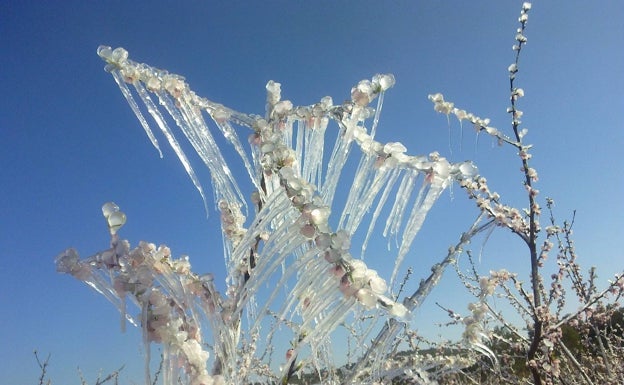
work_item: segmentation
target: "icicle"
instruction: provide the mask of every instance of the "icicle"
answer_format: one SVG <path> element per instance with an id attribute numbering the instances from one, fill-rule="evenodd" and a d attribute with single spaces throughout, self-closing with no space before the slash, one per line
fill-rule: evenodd
<path id="1" fill-rule="evenodd" d="M 284 226 L 273 234 L 266 243 L 264 248 L 257 257 L 258 262 L 244 290 L 249 294 L 241 296 L 245 298 L 254 295 L 258 287 L 266 281 L 266 277 L 273 273 L 282 263 L 283 260 L 298 247 L 307 242 L 306 238 L 300 235 L 298 231 L 294 234 L 284 229 L 292 226 L 289 224 Z M 237 304 L 238 307 L 243 306 L 245 302 Z"/>
<path id="2" fill-rule="evenodd" d="M 122 333 L 125 333 L 126 329 L 126 317 L 127 313 L 126 306 L 126 299 L 125 295 L 121 296 L 120 297 L 120 315 L 121 313 L 120 322 L 120 328 Z"/>
<path id="3" fill-rule="evenodd" d="M 404 213 L 405 213 L 407 204 L 415 185 L 415 181 L 418 176 L 418 172 L 411 170 L 406 170 L 397 193 L 395 197 L 395 201 L 390 214 L 387 219 L 385 228 L 383 234 L 385 236 L 398 234 L 398 230 L 402 221 Z"/>
<path id="4" fill-rule="evenodd" d="M 307 239 L 299 234 L 298 227 L 286 222 L 273 233 L 265 243 L 264 247 L 257 256 L 257 263 L 250 278 L 245 287 L 246 295 L 242 295 L 242 302 L 236 305 L 239 308 L 243 306 L 249 296 L 253 296 L 260 285 L 266 281 L 266 277 L 273 273 L 281 264 L 284 259 L 298 247 L 307 242 Z M 296 228 L 295 233 L 289 230 L 290 226 Z"/>
<path id="5" fill-rule="evenodd" d="M 340 133 L 337 138 L 330 158 L 328 163 L 325 182 L 320 193 L 322 200 L 327 204 L 331 206 L 339 178 L 349 153 L 350 148 L 352 141 L 346 140 Z"/>
<path id="6" fill-rule="evenodd" d="M 151 373 L 150 369 L 151 353 L 151 349 L 149 337 L 150 334 L 147 328 L 148 320 L 149 303 L 147 300 L 143 305 L 141 311 L 141 315 L 142 335 L 144 352 L 145 356 L 144 365 L 144 371 L 145 381 L 146 385 L 151 385 Z M 168 360 L 169 357 L 163 355 L 163 360 Z"/>
<path id="7" fill-rule="evenodd" d="M 294 148 L 295 152 L 295 158 L 300 160 L 300 169 L 297 169 L 299 175 L 305 178 L 304 176 L 305 174 L 304 170 L 305 170 L 307 166 L 307 162 L 304 156 L 308 154 L 304 149 L 304 142 L 305 130 L 301 121 L 297 121 L 296 139 L 294 147 L 287 140 L 286 145 Z M 308 178 L 304 180 L 309 180 Z"/>
<path id="8" fill-rule="evenodd" d="M 351 216 L 355 215 L 355 210 L 361 198 L 362 192 L 367 186 L 366 182 L 370 174 L 373 167 L 374 159 L 372 156 L 366 153 L 362 153 L 359 164 L 354 176 L 348 196 L 347 200 L 344 206 L 338 226 L 340 228 L 344 228 L 344 223 L 348 215 L 351 219 Z M 347 229 L 351 235 L 353 232 Z M 350 218 L 348 222 L 352 222 Z"/>
<path id="9" fill-rule="evenodd" d="M 178 277 L 171 269 L 167 264 L 159 264 L 158 270 L 160 270 L 158 275 L 154 276 L 154 279 L 164 287 L 169 293 L 172 298 L 180 308 L 185 308 L 184 303 L 185 296 L 183 287 Z"/>
<path id="10" fill-rule="evenodd" d="M 372 126 L 370 131 L 370 135 L 371 139 L 374 139 L 376 132 L 383 103 L 385 93 L 383 90 L 379 95 L 378 99 L 377 108 L 376 108 Z"/>
<path id="11" fill-rule="evenodd" d="M 448 142 L 449 152 L 452 156 L 453 153 L 452 148 L 452 136 L 451 129 L 450 118 L 448 114 L 447 113 L 447 117 L 448 133 Z"/>
<path id="12" fill-rule="evenodd" d="M 434 183 L 430 185 L 425 181 L 419 193 L 419 196 L 413 207 L 403 233 L 401 244 L 390 281 L 392 286 L 393 285 L 400 266 L 404 258 L 407 254 L 412 243 L 416 235 L 420 229 L 429 211 L 443 190 L 445 185 L 441 183 Z M 424 198 L 421 199 L 420 195 L 424 195 Z"/>
<path id="13" fill-rule="evenodd" d="M 328 119 L 324 117 L 322 118 L 315 118 L 315 120 L 320 119 L 321 121 L 319 125 L 312 128 L 306 128 L 305 151 L 304 171 L 302 173 L 302 178 L 317 186 L 318 190 L 322 188 L 322 168 L 323 164 L 325 132 L 328 124 Z"/>
<path id="14" fill-rule="evenodd" d="M 228 266 L 228 271 L 233 272 L 237 270 L 237 264 L 249 255 L 249 246 L 255 242 L 255 238 L 265 231 L 266 227 L 273 223 L 276 219 L 283 216 L 286 217 L 287 210 L 293 210 L 289 199 L 283 190 L 278 190 L 270 195 L 264 204 L 262 209 L 257 215 L 237 248 L 233 250 L 232 257 Z"/>
<path id="15" fill-rule="evenodd" d="M 292 297 L 298 299 L 304 290 L 308 290 L 312 287 L 318 288 L 315 292 L 315 298 L 302 315 L 303 321 L 302 327 L 311 322 L 318 322 L 334 311 L 334 304 L 345 297 L 338 290 L 339 283 L 336 278 L 331 276 L 325 267 L 322 272 L 313 277 L 308 276 L 308 280 L 302 279 L 297 283 L 294 292 L 297 295 Z"/>
<path id="16" fill-rule="evenodd" d="M 173 384 L 173 372 L 172 363 L 170 359 L 168 359 L 170 355 L 170 348 L 168 344 L 163 344 L 162 358 L 163 362 L 162 361 L 163 371 L 163 384 Z"/>
<path id="17" fill-rule="evenodd" d="M 460 131 L 460 152 L 462 151 L 463 143 L 463 120 L 459 119 Z"/>
<path id="18" fill-rule="evenodd" d="M 388 180 L 385 185 L 385 188 L 374 212 L 368 228 L 367 232 L 362 248 L 362 256 L 366 252 L 367 245 L 377 220 L 380 214 L 382 209 L 386 202 L 391 190 L 393 189 L 397 179 L 402 170 L 399 169 L 394 169 L 388 173 L 389 175 Z"/>
<path id="19" fill-rule="evenodd" d="M 235 180 L 226 161 L 223 157 L 214 139 L 210 133 L 199 111 L 196 107 L 184 100 L 179 100 L 180 104 L 180 110 L 185 118 L 185 127 L 188 130 L 183 130 L 206 165 L 209 169 L 213 178 L 217 183 L 215 191 L 218 200 L 222 197 L 230 203 L 235 203 L 246 207 L 246 201 Z"/>
<path id="20" fill-rule="evenodd" d="M 304 338 L 302 342 L 306 342 L 317 339 L 319 335 L 325 336 L 329 331 L 334 330 L 337 326 L 347 315 L 350 309 L 356 304 L 356 300 L 352 297 L 345 298 L 343 297 L 337 300 L 338 302 L 336 306 L 331 307 L 331 312 L 328 312 L 327 316 L 315 325 L 308 325 L 310 322 L 302 324 L 302 329 L 311 331 Z"/>
<path id="21" fill-rule="evenodd" d="M 315 154 L 310 154 L 310 149 L 311 141 L 314 136 L 314 129 L 308 126 L 307 122 L 300 118 L 297 122 L 297 146 L 301 145 L 301 153 L 299 154 L 297 149 L 297 158 L 300 162 L 301 173 L 300 171 L 301 178 L 317 186 L 316 173 L 316 164 L 313 160 Z"/>
<path id="22" fill-rule="evenodd" d="M 293 142 L 294 132 L 293 133 L 294 128 L 293 119 L 290 118 L 285 121 L 275 121 L 271 124 L 273 124 L 273 132 L 279 132 L 282 138 L 282 143 L 288 148 L 297 150 Z M 304 158 L 297 156 L 295 158 L 300 160 Z"/>
<path id="23" fill-rule="evenodd" d="M 144 86 L 140 82 L 135 82 L 134 86 L 147 108 L 149 112 L 158 125 L 176 154 L 190 178 L 200 194 L 207 214 L 209 212 L 205 195 L 202 186 L 197 177 L 189 161 L 165 120 L 160 112 L 158 108 L 152 100 Z"/>
<path id="24" fill-rule="evenodd" d="M 149 138 L 154 147 L 156 148 L 161 158 L 164 157 L 160 149 L 157 141 L 146 120 L 140 110 L 118 69 L 111 72 L 122 93 L 126 99 Z"/>
<path id="25" fill-rule="evenodd" d="M 296 259 L 287 269 L 282 275 L 279 280 L 274 286 L 273 290 L 270 294 L 265 302 L 265 305 L 259 310 L 258 314 L 259 316 L 253 321 L 251 329 L 252 330 L 259 328 L 260 323 L 275 299 L 289 279 L 295 274 L 304 266 L 309 263 L 308 259 L 318 254 L 318 250 L 311 249 L 305 254 L 303 258 Z M 294 294 L 290 297 L 296 297 Z M 283 308 L 280 312 L 284 312 Z"/>
<path id="26" fill-rule="evenodd" d="M 337 285 L 314 286 L 314 282 L 310 282 L 309 284 L 302 288 L 302 280 L 299 280 L 296 287 L 278 311 L 278 319 L 290 319 L 292 322 L 293 309 L 300 299 L 302 289 L 306 290 L 312 287 L 318 287 L 316 294 L 317 302 L 310 304 L 314 309 L 307 309 L 305 313 L 314 314 L 321 318 L 313 317 L 307 317 L 299 327 L 299 330 L 304 331 L 306 341 L 309 341 L 313 336 L 314 330 L 321 326 L 318 323 L 314 326 L 310 325 L 314 322 L 319 321 L 323 318 L 322 313 L 328 314 L 335 311 L 334 303 L 344 302 L 345 300 L 337 290 Z M 355 304 L 355 300 L 353 300 L 352 305 Z M 291 317 L 286 316 L 291 313 Z M 323 333 L 327 333 L 327 328 Z"/>
<path id="27" fill-rule="evenodd" d="M 223 134 L 226 139 L 232 144 L 242 160 L 253 184 L 259 190 L 261 189 L 259 177 L 256 174 L 255 169 L 251 165 L 249 161 L 248 157 L 244 150 L 236 132 L 231 125 L 229 121 L 221 119 L 213 114 L 211 114 L 212 119 L 217 125 Z"/>
<path id="28" fill-rule="evenodd" d="M 135 326 L 138 324 L 133 317 L 125 312 L 118 294 L 111 284 L 102 277 L 99 272 L 93 271 L 94 266 L 89 266 L 88 260 L 84 262 L 80 261 L 77 262 L 77 268 L 81 270 L 76 276 L 76 272 L 62 271 L 70 273 L 87 284 L 89 286 L 102 295 L 117 308 L 118 311 L 125 316 L 125 318 Z M 61 257 L 70 252 L 69 250 L 57 258 L 57 267 L 60 262 Z"/>
<path id="29" fill-rule="evenodd" d="M 365 188 L 363 189 L 364 195 L 359 198 L 356 206 L 349 217 L 349 220 L 346 228 L 352 235 L 357 230 L 364 216 L 369 210 L 382 187 L 387 186 L 387 181 L 391 174 L 386 168 L 379 168 L 369 182 L 367 182 Z"/>
<path id="30" fill-rule="evenodd" d="M 213 189 L 219 200 L 222 195 L 225 200 L 231 203 L 235 202 L 243 205 L 244 201 L 239 190 L 237 195 L 229 192 L 227 185 L 228 174 L 229 170 L 219 151 L 213 145 L 214 141 L 206 128 L 200 135 L 197 125 L 203 122 L 192 121 L 198 118 L 193 115 L 189 116 L 188 106 L 184 103 L 181 103 L 181 108 L 185 107 L 185 115 L 177 108 L 170 98 L 162 89 L 158 94 L 160 103 L 164 106 L 188 139 L 200 157 L 208 167 L 212 177 Z"/>
<path id="31" fill-rule="evenodd" d="M 253 142 L 254 138 L 256 134 L 251 134 L 249 139 L 250 145 L 250 150 L 252 161 L 253 169 L 256 170 L 257 176 L 258 181 L 257 182 L 261 187 L 256 189 L 256 191 L 260 196 L 260 200 L 264 199 L 264 192 L 262 188 L 262 183 L 263 175 L 262 166 L 260 162 L 261 158 L 261 153 L 259 148 Z"/>

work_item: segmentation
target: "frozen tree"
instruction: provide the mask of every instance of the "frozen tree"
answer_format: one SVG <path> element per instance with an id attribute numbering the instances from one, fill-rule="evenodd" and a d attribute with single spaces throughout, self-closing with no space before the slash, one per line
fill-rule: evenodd
<path id="1" fill-rule="evenodd" d="M 312 106 L 296 106 L 281 97 L 280 83 L 268 82 L 265 116 L 244 114 L 196 95 L 180 76 L 133 62 L 123 48 L 101 47 L 97 50 L 155 147 L 159 145 L 143 111 L 147 111 L 174 150 L 206 203 L 206 194 L 171 127 L 173 121 L 209 169 L 217 208 L 221 214 L 227 289 L 224 296 L 217 291 L 213 276 L 192 273 L 188 259 L 172 260 L 170 251 L 144 242 L 131 251 L 128 242 L 120 240 L 116 234 L 126 217 L 113 202 L 102 207 L 112 237 L 111 248 L 82 261 L 71 249 L 57 258 L 58 269 L 72 274 L 102 293 L 118 307 L 124 317 L 143 328 L 145 343 L 161 342 L 166 355 L 165 384 L 177 377 L 179 360 L 190 383 L 206 383 L 221 378 L 232 384 L 271 376 L 265 358 L 269 358 L 273 334 L 291 334 L 294 342 L 286 357 L 282 378 L 292 375 L 302 351 L 311 356 L 305 360 L 320 372 L 332 367 L 329 336 L 351 313 L 377 309 L 373 323 L 403 324 L 419 301 L 410 298 L 397 303 L 386 281 L 351 253 L 351 238 L 359 231 L 365 234 L 364 248 L 379 219 L 385 221 L 384 235 L 401 237 L 389 286 L 393 285 L 400 266 L 434 202 L 452 182 L 474 177 L 477 169 L 469 162 L 452 164 L 436 153 L 414 157 L 400 142 L 380 143 L 374 139 L 385 92 L 394 85 L 394 77 L 386 73 L 360 82 L 351 89 L 351 100 L 336 106 L 328 96 Z M 328 222 L 339 178 L 350 156 L 360 158 L 346 202 L 339 213 L 339 227 L 333 230 Z M 255 189 L 247 200 L 213 135 L 213 127 L 235 148 Z M 213 367 L 209 374 L 205 364 L 209 356 L 201 330 L 204 324 L 211 326 Z M 364 354 L 374 325 L 367 326 L 356 342 Z M 325 158 L 327 130 L 339 130 L 329 156 Z M 141 309 L 140 319 L 135 319 L 126 310 L 126 295 Z M 273 287 L 259 299 L 258 292 L 269 283 Z M 239 135 L 246 134 L 250 146 L 246 149 Z M 386 203 L 390 208 L 385 218 L 380 215 Z M 377 351 L 376 366 L 385 358 Z M 253 210 L 253 220 L 246 222 L 246 214 Z M 366 222 L 363 214 L 373 211 Z M 376 108 L 368 106 L 377 98 Z"/>
<path id="2" fill-rule="evenodd" d="M 121 311 L 123 321 L 141 327 L 146 354 L 145 381 L 150 384 L 150 344 L 161 343 L 163 356 L 162 377 L 163 384 L 287 383 L 296 375 L 312 371 L 322 383 L 370 383 L 397 380 L 427 384 L 474 363 L 475 354 L 485 354 L 496 367 L 497 359 L 487 344 L 488 335 L 483 328 L 485 318 L 492 315 L 485 301 L 495 285 L 511 277 L 502 273 L 476 281 L 483 283 L 469 317 L 456 316 L 465 326 L 464 340 L 469 353 L 429 356 L 414 350 L 409 356 L 395 354 L 403 341 L 412 346 L 415 334 L 410 327 L 410 317 L 472 237 L 495 226 L 507 228 L 530 245 L 534 309 L 540 308 L 537 270 L 540 259 L 537 246 L 539 207 L 532 183 L 537 180 L 536 171 L 528 165 L 528 147 L 523 144 L 516 101 L 525 93 L 514 85 L 530 4 L 524 3 L 519 22 L 515 63 L 510 67 L 513 137 L 490 126 L 490 122 L 446 102 L 441 94 L 430 95 L 435 111 L 470 122 L 475 128 L 517 148 L 522 159 L 530 205 L 527 213 L 503 204 L 471 162 L 451 163 L 437 153 L 412 156 L 400 142 L 381 143 L 375 139 L 385 94 L 396 82 L 391 74 L 379 74 L 352 87 L 350 100 L 336 106 L 330 96 L 313 105 L 299 106 L 281 98 L 281 84 L 269 80 L 264 116 L 242 113 L 197 95 L 181 76 L 130 60 L 125 49 L 100 46 L 97 51 L 156 149 L 160 149 L 153 127 L 159 129 L 178 157 L 210 212 L 213 206 L 220 212 L 226 278 L 194 272 L 187 257 L 175 259 L 167 247 L 141 242 L 135 249 L 117 235 L 127 218 L 115 203 L 106 203 L 102 209 L 111 237 L 110 248 L 82 260 L 72 248 L 56 257 L 57 269 L 80 279 L 105 296 Z M 428 213 L 442 192 L 456 181 L 479 206 L 475 220 L 412 294 L 399 298 L 399 271 Z M 387 281 L 361 259 L 375 230 L 398 240 L 392 273 Z M 210 199 L 177 138 L 184 136 L 210 172 L 214 204 Z M 332 355 L 335 330 L 342 329 L 350 340 L 348 365 L 338 368 Z M 349 187 L 345 202 L 335 200 L 339 178 L 347 178 Z M 534 334 L 528 358 L 535 362 L 544 335 Z M 221 143 L 231 146 L 238 159 L 227 159 Z M 244 174 L 233 174 L 233 163 L 244 165 Z M 127 309 L 127 300 L 139 308 L 138 317 Z M 292 341 L 289 348 L 280 347 L 277 339 Z M 345 166 L 351 158 L 358 164 L 354 169 Z M 534 372 L 535 383 L 540 383 L 540 373 Z M 544 323 L 535 315 L 536 328 Z M 353 239 L 363 239 L 357 248 Z"/>

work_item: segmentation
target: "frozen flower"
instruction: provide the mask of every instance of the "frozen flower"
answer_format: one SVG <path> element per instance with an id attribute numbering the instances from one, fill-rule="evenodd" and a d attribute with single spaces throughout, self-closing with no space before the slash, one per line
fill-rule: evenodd
<path id="1" fill-rule="evenodd" d="M 340 278 L 344 276 L 345 275 L 345 271 L 342 265 L 338 264 L 334 265 L 329 269 L 330 274 L 337 278 Z"/>
<path id="2" fill-rule="evenodd" d="M 484 295 L 491 295 L 494 293 L 495 285 L 495 281 L 491 280 L 486 277 L 482 277 L 479 282 L 481 290 Z"/>
<path id="3" fill-rule="evenodd" d="M 471 162 L 464 162 L 459 166 L 459 170 L 463 178 L 471 178 L 477 175 L 478 174 L 478 170 L 476 166 Z"/>
<path id="4" fill-rule="evenodd" d="M 150 91 L 155 92 L 160 91 L 161 87 L 161 81 L 156 77 L 150 77 L 146 83 L 146 88 Z"/>
<path id="5" fill-rule="evenodd" d="M 319 225 L 327 222 L 328 219 L 331 212 L 329 208 L 330 207 L 318 207 L 313 209 L 312 209 L 309 214 L 311 222 L 316 225 Z"/>
<path id="6" fill-rule="evenodd" d="M 524 43 L 528 40 L 527 39 L 522 33 L 518 33 L 515 38 L 518 42 L 523 43 Z"/>
<path id="7" fill-rule="evenodd" d="M 443 96 L 441 93 L 435 93 L 437 94 L 429 95 L 428 97 L 431 101 L 435 103 L 439 103 L 444 101 Z"/>
<path id="8" fill-rule="evenodd" d="M 454 103 L 444 101 L 443 95 L 439 93 L 435 93 L 437 94 L 429 95 L 428 97 L 434 104 L 434 110 L 441 113 L 449 115 L 454 109 Z"/>
<path id="9" fill-rule="evenodd" d="M 172 96 L 177 99 L 182 95 L 182 91 L 184 90 L 185 86 L 184 82 L 178 78 L 170 75 L 164 78 L 162 87 Z"/>
<path id="10" fill-rule="evenodd" d="M 461 121 L 462 120 L 467 119 L 468 115 L 468 114 L 465 110 L 454 108 L 453 111 L 452 111 L 457 118 L 457 119 Z"/>
<path id="11" fill-rule="evenodd" d="M 363 289 L 356 290 L 358 291 L 355 293 L 356 299 L 366 307 L 370 309 L 374 307 L 376 307 L 375 306 L 377 302 L 377 297 L 370 290 L 361 288 Z"/>
<path id="12" fill-rule="evenodd" d="M 363 283 L 364 279 L 366 278 L 368 269 L 366 265 L 362 260 L 355 259 L 350 262 L 349 269 L 350 276 L 353 282 L 358 283 Z"/>
<path id="13" fill-rule="evenodd" d="M 378 74 L 373 77 L 372 81 L 373 85 L 377 87 L 380 91 L 385 91 L 392 87 L 395 83 L 395 80 L 394 75 L 390 74 Z"/>
<path id="14" fill-rule="evenodd" d="M 441 102 L 443 103 L 438 103 L 434 105 L 434 109 L 437 113 L 438 112 L 445 114 L 449 114 L 452 111 L 454 104 L 450 102 Z"/>
<path id="15" fill-rule="evenodd" d="M 329 96 L 324 96 L 320 101 L 319 105 L 322 109 L 326 111 L 327 110 L 333 105 L 333 99 Z"/>
<path id="16" fill-rule="evenodd" d="M 319 233 L 315 239 L 315 243 L 317 247 L 321 250 L 325 250 L 329 248 L 331 244 L 331 235 L 326 233 Z"/>
<path id="17" fill-rule="evenodd" d="M 91 274 L 91 269 L 89 264 L 81 262 L 79 258 L 78 254 L 75 249 L 71 248 L 65 251 L 55 258 L 57 272 L 68 273 L 80 280 L 86 281 Z"/>
<path id="18" fill-rule="evenodd" d="M 56 268 L 57 272 L 66 273 L 71 273 L 77 269 L 80 262 L 79 256 L 76 250 L 72 248 L 66 250 L 55 258 Z"/>
<path id="19" fill-rule="evenodd" d="M 112 60 L 112 48 L 109 46 L 100 45 L 97 49 L 97 53 L 101 58 L 107 62 L 111 62 Z"/>
<path id="20" fill-rule="evenodd" d="M 274 105 L 281 100 L 281 84 L 272 80 L 271 80 L 266 84 L 267 96 L 267 103 L 270 105 Z"/>
<path id="21" fill-rule="evenodd" d="M 284 100 L 279 102 L 275 104 L 273 111 L 277 116 L 282 117 L 289 113 L 293 108 L 293 106 L 292 102 L 288 100 Z"/>
<path id="22" fill-rule="evenodd" d="M 495 136 L 499 135 L 499 131 L 496 128 L 487 126 L 486 128 L 485 126 L 485 131 L 490 135 Z"/>
<path id="23" fill-rule="evenodd" d="M 221 108 L 219 108 L 214 111 L 211 115 L 214 120 L 219 123 L 222 123 L 226 121 L 230 118 L 230 113 L 225 110 Z"/>
<path id="24" fill-rule="evenodd" d="M 340 250 L 348 250 L 350 247 L 351 241 L 350 243 L 350 238 L 348 234 L 345 230 L 340 230 L 333 234 L 332 233 L 331 242 L 331 246 L 333 249 Z"/>
<path id="25" fill-rule="evenodd" d="M 522 150 L 518 153 L 518 154 L 522 160 L 527 160 L 531 158 L 533 156 L 527 152 L 528 151 Z"/>
<path id="26" fill-rule="evenodd" d="M 126 66 L 122 68 L 121 68 L 120 72 L 125 82 L 128 83 L 132 84 L 139 80 L 139 73 L 134 66 Z"/>
<path id="27" fill-rule="evenodd" d="M 408 314 L 408 309 L 403 305 L 399 303 L 395 303 L 390 309 L 389 311 L 392 316 L 399 318 L 405 318 Z"/>
<path id="28" fill-rule="evenodd" d="M 521 139 L 528 133 L 528 129 L 524 128 L 519 132 L 519 136 Z"/>
<path id="29" fill-rule="evenodd" d="M 119 47 L 113 50 L 110 56 L 111 61 L 120 65 L 124 64 L 127 60 L 128 56 L 128 52 L 123 48 Z"/>
<path id="30" fill-rule="evenodd" d="M 368 282 L 371 289 L 374 293 L 378 294 L 382 294 L 386 292 L 387 290 L 387 285 L 385 281 L 381 278 L 378 275 L 376 271 L 372 270 L 369 269 L 367 273 L 370 273 L 369 282 Z"/>
<path id="31" fill-rule="evenodd" d="M 302 226 L 300 230 L 300 234 L 304 236 L 304 237 L 308 239 L 312 239 L 314 238 L 316 233 L 316 229 L 313 225 L 307 224 L 303 226 Z"/>
<path id="32" fill-rule="evenodd" d="M 341 277 L 339 288 L 339 289 L 343 294 L 346 297 L 352 296 L 357 290 L 358 289 L 354 288 L 349 277 L 349 276 L 348 272 Z"/>
<path id="33" fill-rule="evenodd" d="M 373 98 L 373 89 L 370 81 L 366 80 L 361 80 L 357 86 L 352 88 L 351 93 L 351 99 L 355 104 L 360 106 L 364 106 L 368 105 Z"/>
<path id="34" fill-rule="evenodd" d="M 451 168 L 449 163 L 445 158 L 441 157 L 434 163 L 433 167 L 433 171 L 438 181 L 443 181 L 449 178 L 450 171 Z"/>
<path id="35" fill-rule="evenodd" d="M 172 262 L 172 267 L 175 272 L 179 274 L 184 275 L 188 274 L 191 270 L 191 265 L 188 256 L 184 255 L 185 256 L 181 256 L 181 258 L 176 260 Z"/>
<path id="36" fill-rule="evenodd" d="M 390 142 L 386 144 L 385 144 L 383 148 L 383 152 L 387 154 L 403 153 L 407 151 L 407 149 L 402 143 L 398 142 Z"/>
<path id="37" fill-rule="evenodd" d="M 201 346 L 201 345 L 197 340 L 193 339 L 189 339 L 182 344 L 181 349 L 184 353 L 189 361 L 195 365 L 200 364 L 204 365 L 207 360 L 209 356 L 208 352 L 204 351 Z"/>

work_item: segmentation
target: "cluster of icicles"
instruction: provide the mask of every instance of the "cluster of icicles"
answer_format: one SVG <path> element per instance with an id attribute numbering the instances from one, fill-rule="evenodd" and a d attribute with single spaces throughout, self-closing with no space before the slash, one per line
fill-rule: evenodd
<path id="1" fill-rule="evenodd" d="M 241 113 L 196 95 L 181 76 L 130 61 L 126 50 L 102 46 L 97 50 L 156 149 L 160 148 L 143 111 L 147 111 L 174 150 L 207 205 L 204 190 L 168 122 L 174 122 L 209 169 L 217 206 L 221 214 L 225 261 L 228 273 L 226 295 L 219 294 L 211 275 L 202 276 L 192 273 L 187 259 L 173 260 L 168 250 L 143 243 L 131 252 L 127 242 L 118 240 L 116 232 L 125 218 L 113 203 L 102 208 L 113 238 L 111 249 L 81 261 L 73 249 L 57 257 L 57 269 L 81 279 L 115 303 L 124 317 L 143 327 L 144 343 L 159 342 L 163 344 L 165 384 L 173 384 L 181 374 L 191 384 L 267 382 L 269 369 L 263 360 L 268 350 L 258 349 L 257 341 L 289 328 L 296 339 L 283 367 L 289 368 L 304 348 L 312 356 L 309 360 L 318 370 L 332 368 L 328 336 L 355 308 L 381 309 L 383 316 L 406 321 L 414 304 L 396 302 L 389 293 L 400 266 L 428 212 L 443 190 L 454 180 L 470 179 L 478 172 L 470 162 L 451 164 L 436 153 L 426 156 L 410 156 L 401 142 L 381 143 L 374 140 L 385 91 L 394 85 L 393 75 L 381 75 L 359 82 L 351 91 L 351 101 L 335 106 L 329 96 L 310 106 L 295 107 L 290 101 L 281 99 L 280 83 L 268 82 L 265 117 Z M 388 199 L 394 200 L 385 219 L 384 236 L 401 236 L 390 285 L 361 260 L 351 256 L 351 238 L 364 222 L 368 224 L 362 254 Z M 238 154 L 255 189 L 250 200 L 256 214 L 251 223 L 245 224 L 248 204 L 204 117 L 205 112 Z M 359 149 L 359 161 L 336 231 L 328 223 L 340 175 L 353 148 Z M 208 357 L 200 329 L 202 319 L 211 326 L 213 361 L 211 372 L 206 371 Z M 330 121 L 337 123 L 339 133 L 325 165 L 326 130 Z M 141 309 L 140 321 L 126 313 L 126 293 Z M 250 149 L 246 150 L 234 126 L 248 128 Z M 269 293 L 256 295 L 270 283 Z M 149 383 L 149 356 L 145 379 Z M 377 108 L 367 106 L 377 98 Z M 365 334 L 358 345 L 366 346 Z M 145 107 L 138 107 L 136 96 Z M 285 372 L 272 378 L 284 378 Z M 372 118 L 370 129 L 365 123 Z M 289 291 L 284 299 L 284 286 Z"/>

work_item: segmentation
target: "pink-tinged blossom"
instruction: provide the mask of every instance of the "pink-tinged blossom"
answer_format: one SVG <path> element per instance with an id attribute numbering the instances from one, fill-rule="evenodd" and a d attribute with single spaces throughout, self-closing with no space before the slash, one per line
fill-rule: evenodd
<path id="1" fill-rule="evenodd" d="M 369 104 L 373 100 L 374 96 L 373 97 L 374 91 L 371 82 L 367 80 L 361 80 L 357 86 L 352 88 L 351 92 L 351 96 L 352 100 L 356 105 L 361 106 L 365 106 Z"/>

